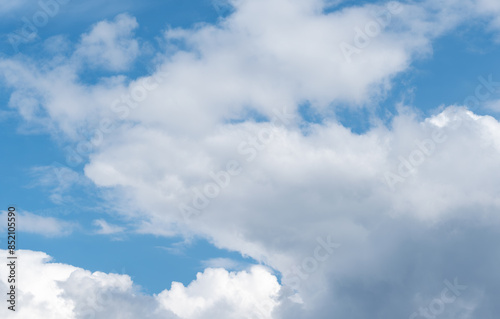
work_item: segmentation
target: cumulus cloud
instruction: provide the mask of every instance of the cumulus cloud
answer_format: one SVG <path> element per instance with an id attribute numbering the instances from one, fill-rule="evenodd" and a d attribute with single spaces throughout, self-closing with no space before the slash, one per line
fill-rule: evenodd
<path id="1" fill-rule="evenodd" d="M 134 37 L 134 31 L 138 26 L 136 19 L 126 14 L 120 14 L 112 21 L 102 21 L 93 26 L 89 33 L 82 35 L 81 41 L 77 48 L 76 55 L 86 60 L 92 66 L 115 71 L 125 70 L 135 59 L 139 54 L 139 43 Z"/>
<path id="2" fill-rule="evenodd" d="M 471 288 L 464 299 L 448 307 L 450 319 L 456 313 L 495 313 L 495 306 L 480 297 L 492 289 L 481 273 L 471 271 L 472 264 L 458 262 L 470 253 L 490 262 L 496 256 L 486 238 L 477 239 L 459 251 L 453 250 L 469 238 L 474 238 L 482 227 L 489 236 L 496 237 L 497 212 L 500 207 L 497 194 L 500 188 L 497 164 L 500 159 L 500 123 L 490 116 L 478 116 L 462 108 L 451 107 L 434 116 L 419 121 L 415 114 L 403 112 L 395 118 L 390 129 L 380 126 L 358 136 L 339 124 L 312 125 L 306 137 L 299 129 L 275 128 L 273 132 L 267 123 L 229 125 L 222 131 L 206 137 L 190 149 L 188 144 L 170 146 L 163 132 L 132 129 L 121 133 L 125 144 L 116 144 L 106 152 L 94 155 L 85 172 L 98 184 L 123 186 L 125 198 L 135 198 L 136 211 L 150 216 L 153 225 L 162 225 L 166 229 L 183 221 L 183 212 L 178 205 L 188 205 L 188 231 L 204 234 L 219 247 L 238 251 L 270 265 L 285 274 L 283 284 L 293 286 L 300 294 L 306 308 L 301 312 L 282 309 L 285 318 L 324 317 L 328 314 L 347 316 L 353 309 L 359 309 L 353 318 L 364 318 L 375 310 L 387 315 L 394 309 L 394 318 L 411 314 L 427 304 L 442 290 L 443 281 L 457 278 Z M 325 261 L 313 260 L 318 235 L 342 245 Z M 227 163 L 234 160 L 241 164 L 242 172 L 234 177 L 225 172 Z M 200 179 L 179 178 L 190 167 L 196 168 Z M 146 158 L 132 151 L 141 148 L 157 150 Z M 272 141 L 259 141 L 260 132 L 272 132 Z M 200 156 L 178 160 L 175 155 L 195 153 Z M 440 241 L 440 236 L 445 236 L 446 241 L 435 247 L 431 243 Z M 258 142 L 256 147 L 247 142 L 252 136 Z M 244 145 L 245 153 L 238 152 L 238 145 Z M 143 163 L 144 171 L 132 163 Z M 154 170 L 162 173 L 152 180 Z M 416 253 L 406 252 L 406 247 Z M 294 301 L 290 307 L 298 307 Z"/>
<path id="3" fill-rule="evenodd" d="M 172 311 L 181 318 L 212 318 L 216 317 L 223 318 L 270 318 L 274 307 L 278 304 L 277 299 L 280 287 L 275 277 L 262 267 L 254 266 L 250 272 L 229 273 L 223 269 L 208 268 L 203 274 L 199 273 L 196 280 L 186 287 L 179 283 L 173 283 L 171 289 L 158 294 L 158 300 L 163 306 Z"/>
<path id="4" fill-rule="evenodd" d="M 230 273 L 223 269 L 207 269 L 202 273 L 198 273 L 196 279 L 186 287 L 179 283 L 172 283 L 172 288 L 157 295 L 144 295 L 133 283 L 129 276 L 89 271 L 69 265 L 52 262 L 50 257 L 44 253 L 25 250 L 20 250 L 18 254 L 17 310 L 14 316 L 5 306 L 0 309 L 0 315 L 5 318 L 47 318 L 52 319 L 67 318 L 81 319 L 90 318 L 148 318 L 155 319 L 166 318 L 207 319 L 217 315 L 221 318 L 271 318 L 270 315 L 277 303 L 276 299 L 280 288 L 276 278 L 263 267 L 254 267 L 248 272 Z M 1 278 L 0 285 L 2 291 L 7 291 L 7 267 L 1 267 L 0 272 Z M 1 255 L 5 257 L 6 251 L 1 249 Z"/>

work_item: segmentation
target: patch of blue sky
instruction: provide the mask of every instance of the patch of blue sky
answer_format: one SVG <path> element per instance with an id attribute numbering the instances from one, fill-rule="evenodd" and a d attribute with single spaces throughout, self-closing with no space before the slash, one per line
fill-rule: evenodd
<path id="1" fill-rule="evenodd" d="M 241 113 L 241 114 L 236 115 L 226 120 L 225 123 L 232 124 L 237 124 L 245 122 L 252 121 L 257 123 L 268 122 L 271 120 L 266 116 L 257 111 L 256 109 L 248 107 L 244 109 Z"/>
<path id="2" fill-rule="evenodd" d="M 467 98 L 476 95 L 476 88 L 483 83 L 479 78 L 488 79 L 490 75 L 495 82 L 500 82 L 500 64 L 498 64 L 498 57 L 500 53 L 500 45 L 492 40 L 492 35 L 484 30 L 485 26 L 464 26 L 452 35 L 445 36 L 434 43 L 434 52 L 432 58 L 416 62 L 413 68 L 413 82 L 415 87 L 413 105 L 427 114 L 431 113 L 441 105 L 465 105 L 477 114 L 487 114 L 484 105 L 488 100 L 500 99 L 500 92 L 490 92 L 482 90 L 481 95 L 490 93 L 488 97 L 478 99 L 480 103 L 468 103 Z"/>
<path id="3" fill-rule="evenodd" d="M 53 36 L 62 35 L 72 43 L 77 43 L 82 33 L 88 32 L 93 24 L 103 20 L 111 20 L 118 14 L 127 13 L 136 18 L 140 26 L 136 31 L 136 35 L 154 45 L 161 36 L 161 31 L 171 28 L 187 28 L 202 23 L 213 23 L 230 13 L 230 9 L 222 3 L 217 5 L 217 1 L 203 0 L 179 1 L 170 0 L 166 1 L 157 0 L 144 2 L 122 1 L 112 0 L 104 3 L 100 1 L 91 1 L 81 2 L 71 1 L 52 11 L 57 13 L 45 20 L 40 20 L 40 27 L 33 23 L 39 12 L 44 12 L 43 8 L 35 1 L 27 1 L 25 5 L 3 16 L 0 23 L 0 33 L 4 36 L 0 37 L 0 51 L 7 55 L 14 55 L 19 52 L 34 58 L 44 52 L 39 49 L 44 41 Z M 18 50 L 14 50 L 9 40 L 9 35 L 15 34 L 22 35 L 21 30 L 24 29 L 33 36 L 31 40 L 21 41 Z"/>
<path id="4" fill-rule="evenodd" d="M 307 101 L 299 105 L 298 110 L 299 113 L 302 118 L 303 121 L 307 123 L 322 124 L 324 120 L 324 117 L 313 107 L 309 101 Z"/>
<path id="5" fill-rule="evenodd" d="M 500 44 L 493 41 L 492 36 L 486 29 L 486 25 L 464 25 L 452 34 L 444 36 L 434 41 L 432 55 L 414 62 L 407 72 L 398 75 L 391 80 L 392 88 L 377 104 L 358 108 L 335 106 L 337 120 L 343 125 L 350 128 L 354 133 L 361 134 L 367 131 L 378 123 L 374 118 L 389 126 L 393 117 L 398 113 L 397 105 L 401 103 L 414 109 L 420 117 L 427 117 L 439 112 L 441 106 L 457 105 L 466 106 L 477 114 L 486 115 L 499 116 L 484 107 L 488 101 L 500 99 L 500 92 L 491 92 L 486 89 L 481 90 L 481 94 L 489 94 L 487 98 L 482 99 L 475 96 L 477 87 L 482 84 L 480 78 L 487 80 L 491 77 L 494 82 L 500 82 L 500 64 L 498 64 L 498 57 L 500 53 Z M 469 97 L 477 97 L 472 104 L 468 99 Z"/>
<path id="6" fill-rule="evenodd" d="M 360 7 L 361 7 L 367 4 L 382 4 L 387 3 L 390 1 L 370 0 L 328 0 L 326 1 L 327 5 L 324 11 L 325 13 L 329 13 L 342 10 L 347 8 Z"/>
<path id="7" fill-rule="evenodd" d="M 19 244 L 21 249 L 26 249 L 43 251 L 52 256 L 54 262 L 69 264 L 89 270 L 129 275 L 135 283 L 141 287 L 143 292 L 150 294 L 157 293 L 170 288 L 172 281 L 180 282 L 186 285 L 196 279 L 196 272 L 203 272 L 205 266 L 201 261 L 217 258 L 225 258 L 233 260 L 240 264 L 246 265 L 255 264 L 255 260 L 244 258 L 238 253 L 218 249 L 205 240 L 197 239 L 188 244 L 179 244 L 180 238 L 168 238 L 138 234 L 129 234 L 118 237 L 99 235 L 94 235 L 78 232 L 68 237 L 44 237 L 33 234 L 22 234 Z"/>
<path id="8" fill-rule="evenodd" d="M 17 203 L 28 204 L 30 209 L 36 207 L 45 202 L 44 195 L 41 195 L 37 189 L 28 187 L 33 183 L 31 169 L 33 167 L 50 165 L 55 161 L 63 161 L 65 157 L 59 148 L 54 143 L 48 135 L 38 134 L 34 134 L 18 133 L 19 124 L 16 120 L 9 117 L 0 122 L 0 132 L 2 149 L 5 150 L 0 158 L 0 174 L 4 186 L 2 190 L 2 195 Z M 29 205 L 30 202 L 34 204 Z"/>

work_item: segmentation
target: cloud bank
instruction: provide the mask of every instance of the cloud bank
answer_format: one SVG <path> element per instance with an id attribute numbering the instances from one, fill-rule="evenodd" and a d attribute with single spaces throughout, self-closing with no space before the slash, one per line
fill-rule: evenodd
<path id="1" fill-rule="evenodd" d="M 165 290 L 157 295 L 145 295 L 133 283 L 129 276 L 89 271 L 66 264 L 54 263 L 46 253 L 22 250 L 18 254 L 18 271 L 17 310 L 14 316 L 6 307 L 1 307 L 0 314 L 5 318 L 61 318 L 72 319 L 103 318 L 195 318 L 199 319 L 217 316 L 224 318 L 268 318 L 276 305 L 280 287 L 276 278 L 263 267 L 255 266 L 247 271 L 229 272 L 223 269 L 208 268 L 202 273 L 197 273 L 197 278 L 186 287 L 179 283 L 174 282 L 169 290 Z M 6 267 L 2 267 L 0 271 L 1 279 L 0 284 L 2 291 L 8 291 L 7 272 Z M 7 251 L 1 250 L 1 255 L 5 258 Z"/>

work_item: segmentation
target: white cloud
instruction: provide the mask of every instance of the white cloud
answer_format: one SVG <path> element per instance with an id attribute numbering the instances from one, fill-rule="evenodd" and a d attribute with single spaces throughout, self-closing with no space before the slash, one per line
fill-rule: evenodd
<path id="1" fill-rule="evenodd" d="M 112 22 L 106 21 L 102 21 L 93 26 L 92 30 L 88 34 L 84 34 L 78 47 L 76 53 L 77 56 L 83 58 L 92 66 L 115 71 L 121 71 L 127 69 L 139 54 L 139 44 L 137 40 L 133 38 L 133 32 L 138 26 L 136 19 L 126 14 L 120 14 Z"/>
<path id="2" fill-rule="evenodd" d="M 491 22 L 491 27 L 497 30 L 500 30 L 500 4 L 498 1 L 492 0 L 478 0 L 477 6 L 477 10 L 481 13 L 487 16 L 491 17 L 492 21 Z M 500 36 L 496 38 L 500 39 Z"/>
<path id="3" fill-rule="evenodd" d="M 67 167 L 60 165 L 53 165 L 51 166 L 45 166 L 35 167 L 31 169 L 34 180 L 30 185 L 30 187 L 35 187 L 37 186 L 47 188 L 49 189 L 51 193 L 50 198 L 54 203 L 59 204 L 72 200 L 72 197 L 68 195 L 68 193 L 72 187 L 80 185 L 81 186 L 88 185 L 89 181 L 86 177 L 79 174 L 75 171 Z"/>
<path id="4" fill-rule="evenodd" d="M 403 250 L 406 242 L 427 246 L 427 236 L 438 242 L 440 234 L 448 234 L 447 227 L 458 228 L 462 235 L 449 241 L 444 247 L 428 248 L 426 256 L 451 260 L 458 257 L 451 248 L 477 232 L 459 220 L 475 220 L 480 215 L 479 228 L 498 224 L 497 212 L 500 207 L 498 196 L 500 175 L 496 168 L 500 157 L 500 123 L 488 116 L 479 116 L 459 108 L 450 107 L 434 117 L 419 121 L 413 114 L 401 114 L 394 119 L 391 130 L 379 126 L 360 136 L 335 123 L 311 126 L 306 137 L 297 129 L 276 129 L 274 140 L 259 150 L 246 146 L 258 155 L 248 164 L 249 154 L 238 153 L 239 143 L 259 134 L 269 124 L 263 123 L 228 125 L 197 142 L 174 143 L 160 130 L 131 129 L 121 132 L 121 138 L 111 143 L 112 147 L 93 156 L 85 172 L 98 184 L 119 186 L 125 189 L 124 198 L 137 200 L 132 206 L 143 216 L 149 213 L 153 225 L 162 225 L 166 229 L 184 221 L 177 205 L 185 203 L 194 208 L 195 189 L 202 193 L 208 183 L 213 182 L 210 172 L 222 171 L 230 159 L 238 160 L 243 169 L 217 197 L 208 200 L 208 206 L 201 210 L 201 215 L 190 220 L 186 231 L 205 234 L 219 247 L 238 251 L 270 265 L 282 272 L 299 267 L 303 268 L 306 258 L 313 255 L 317 237 L 331 235 L 333 241 L 343 246 L 302 281 L 299 290 L 308 310 L 294 318 L 313 317 L 324 318 L 314 306 L 324 312 L 346 315 L 347 309 L 340 304 L 321 301 L 335 291 L 336 298 L 353 298 L 354 307 L 363 307 L 373 296 L 356 299 L 362 288 L 350 291 L 348 285 L 362 285 L 379 271 L 379 281 L 370 282 L 374 288 L 386 281 L 401 281 L 409 288 L 400 297 L 401 306 L 395 313 L 409 316 L 418 303 L 412 303 L 410 293 L 422 291 L 432 294 L 431 285 L 460 274 L 459 278 L 479 290 L 488 289 L 478 273 L 465 274 L 466 267 L 448 264 L 415 270 L 414 276 L 425 276 L 419 271 L 425 271 L 433 278 L 421 284 L 404 277 L 405 262 L 414 263 L 413 256 L 407 256 Z M 478 240 L 467 252 L 480 249 L 481 259 L 492 250 L 484 241 Z M 401 177 L 391 190 L 384 175 L 390 171 Z M 414 162 L 414 173 L 408 174 L 403 160 Z M 381 301 L 376 306 L 382 309 L 391 309 L 391 304 Z M 341 277 L 345 283 L 344 290 L 335 288 Z M 285 285 L 298 278 L 296 274 L 285 278 Z M 492 305 L 483 303 L 484 311 L 492 311 Z M 369 312 L 360 311 L 359 318 L 364 318 Z M 439 140 L 428 144 L 434 135 Z M 105 167 L 113 167 L 113 175 L 108 171 Z M 457 310 L 466 306 L 456 303 Z M 198 154 L 191 158 L 183 154 Z M 392 272 L 382 272 L 385 266 Z"/>
<path id="5" fill-rule="evenodd" d="M 122 233 L 125 231 L 125 228 L 120 226 L 107 223 L 104 219 L 97 219 L 99 220 L 94 220 L 93 223 L 98 228 L 96 231 L 97 234 L 108 235 L 110 235 Z"/>
<path id="6" fill-rule="evenodd" d="M 431 41 L 448 31 L 468 17 L 454 2 L 439 6 L 431 2 L 418 5 L 402 5 L 400 9 L 391 14 L 385 5 L 348 8 L 339 12 L 323 14 L 320 1 L 260 0 L 236 2 L 234 13 L 215 26 L 209 25 L 187 30 L 173 29 L 165 33 L 167 42 L 173 40 L 182 41 L 189 51 L 170 49 L 158 67 L 162 74 L 168 71 L 168 78 L 155 84 L 159 71 L 152 76 L 134 80 L 117 77 L 106 78 L 94 85 L 83 85 L 77 78 L 82 69 L 81 58 L 102 69 L 124 70 L 137 56 L 139 45 L 132 32 L 138 27 L 135 18 L 125 15 L 118 15 L 114 21 L 100 21 L 82 40 L 77 50 L 66 59 L 59 58 L 40 67 L 19 60 L 0 60 L 0 68 L 7 84 L 17 90 L 10 98 L 10 106 L 19 109 L 23 117 L 35 124 L 48 125 L 51 130 L 58 129 L 72 139 L 100 140 L 100 121 L 105 119 L 119 125 L 124 121 L 138 121 L 145 125 L 166 127 L 173 134 L 203 135 L 223 120 L 244 118 L 249 109 L 271 117 L 273 109 L 285 107 L 295 111 L 298 104 L 308 101 L 322 113 L 329 114 L 328 106 L 347 103 L 359 107 L 383 96 L 391 87 L 391 79 L 408 68 L 414 59 L 427 56 L 432 52 Z M 342 43 L 354 44 L 360 26 L 366 28 L 377 19 L 375 13 L 381 10 L 389 16 L 387 24 L 378 35 L 369 38 L 369 44 L 352 57 L 352 63 L 347 63 L 341 48 Z M 140 89 L 140 83 L 148 83 L 156 88 L 144 95 Z M 100 146 L 96 146 L 82 147 L 81 153 L 87 154 Z M 197 121 L 192 121 L 193 114 L 197 115 Z M 259 23 L 252 17 L 259 15 Z"/>
<path id="7" fill-rule="evenodd" d="M 57 237 L 70 235 L 74 231 L 77 226 L 75 223 L 62 220 L 53 217 L 41 216 L 25 211 L 20 211 L 16 213 L 16 227 L 17 231 L 21 232 L 37 234 L 49 237 Z M 0 216 L 0 220 L 7 220 L 7 212 L 3 210 Z M 6 230 L 6 223 L 1 223 L 0 229 Z"/>
<path id="8" fill-rule="evenodd" d="M 277 304 L 276 299 L 280 287 L 275 277 L 270 274 L 262 267 L 254 267 L 248 272 L 230 273 L 222 269 L 208 269 L 198 274 L 196 280 L 186 287 L 179 283 L 173 283 L 171 290 L 165 290 L 158 295 L 143 295 L 127 275 L 109 274 L 98 272 L 93 273 L 70 265 L 51 262 L 51 258 L 44 253 L 22 250 L 18 253 L 17 284 L 17 310 L 14 316 L 6 307 L 0 307 L 0 315 L 4 318 L 17 318 L 22 319 L 41 318 L 54 319 L 65 318 L 70 319 L 103 318 L 143 318 L 158 319 L 163 318 L 208 319 L 215 315 L 221 318 L 250 318 L 247 314 L 254 314 L 261 319 L 270 318 L 270 313 Z M 7 291 L 7 267 L 0 267 L 0 285 L 2 291 Z M 0 249 L 1 255 L 5 257 L 6 251 Z"/>
<path id="9" fill-rule="evenodd" d="M 179 283 L 173 283 L 171 289 L 158 294 L 158 299 L 162 306 L 172 311 L 181 318 L 271 318 L 272 311 L 278 303 L 274 298 L 278 297 L 280 286 L 275 277 L 262 267 L 254 266 L 250 272 L 229 273 L 223 269 L 206 269 L 203 274 L 199 273 L 196 280 L 186 287 Z"/>
<path id="10" fill-rule="evenodd" d="M 286 107 L 294 111 L 300 103 L 308 101 L 321 110 L 333 103 L 370 104 L 370 98 L 383 96 L 391 86 L 391 79 L 397 74 L 407 69 L 413 58 L 430 53 L 430 41 L 453 26 L 457 22 L 440 19 L 439 23 L 423 21 L 427 12 L 420 6 L 403 6 L 402 13 L 392 14 L 390 24 L 347 64 L 339 45 L 344 42 L 353 43 L 357 27 L 369 25 L 373 20 L 373 12 L 383 9 L 387 12 L 386 6 L 357 7 L 327 14 L 322 14 L 320 1 L 238 1 L 233 14 L 216 26 L 208 25 L 192 30 L 170 30 L 165 33 L 167 42 L 173 40 L 182 41 L 189 51 L 177 50 L 161 59 L 158 69 L 168 73 L 168 77 L 146 96 L 147 100 L 141 103 L 143 94 L 137 88 L 137 83 L 154 81 L 154 76 L 129 82 L 119 77 L 104 80 L 96 85 L 83 86 L 78 80 L 81 56 L 102 68 L 123 69 L 137 54 L 138 42 L 131 37 L 136 24 L 135 19 L 126 15 L 120 15 L 112 22 L 99 22 L 90 33 L 83 36 L 81 45 L 70 58 L 56 61 L 49 67 L 36 72 L 37 67 L 24 65 L 18 61 L 6 60 L 0 62 L 0 67 L 7 83 L 18 90 L 17 99 L 11 98 L 11 106 L 24 110 L 23 114 L 27 119 L 48 115 L 62 131 L 72 137 L 82 131 L 92 133 L 102 118 L 122 119 L 139 122 L 151 126 L 162 125 L 174 133 L 202 135 L 223 120 L 243 118 L 249 108 L 270 117 L 274 108 Z M 259 24 L 254 19 L 255 13 L 259 15 Z M 192 121 L 193 114 L 197 114 L 197 122 Z"/>
<path id="11" fill-rule="evenodd" d="M 5 85 L 15 89 L 9 100 L 9 107 L 16 109 L 27 122 L 30 128 L 45 129 L 52 133 L 64 133 L 56 137 L 60 140 L 83 138 L 89 138 L 86 133 L 93 125 L 89 127 L 90 123 L 101 120 L 103 110 L 109 109 L 109 106 L 115 97 L 123 90 L 120 86 L 123 81 L 121 77 L 109 79 L 95 87 L 82 86 L 74 81 L 80 67 L 78 63 L 74 64 L 55 65 L 51 71 L 38 70 L 36 64 L 15 60 L 0 60 L 0 67 Z M 89 112 L 95 115 L 92 119 L 88 118 Z M 116 90 L 116 95 L 110 93 L 109 89 Z"/>

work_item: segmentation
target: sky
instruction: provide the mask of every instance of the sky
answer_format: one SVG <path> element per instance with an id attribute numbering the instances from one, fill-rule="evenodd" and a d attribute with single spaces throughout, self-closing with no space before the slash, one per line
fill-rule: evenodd
<path id="1" fill-rule="evenodd" d="M 356 1 L 352 0 L 246 0 L 126 1 L 26 0 L 11 2 L 0 0 L 0 178 L 0 258 L 7 260 L 7 208 L 15 207 L 17 215 L 17 311 L 9 310 L 6 301 L 0 308 L 1 318 L 183 318 L 190 319 L 223 318 L 262 319 L 357 318 L 497 318 L 500 312 L 498 263 L 500 167 L 500 2 L 493 0 Z M 0 267 L 0 292 L 9 292 L 8 266 Z"/>

